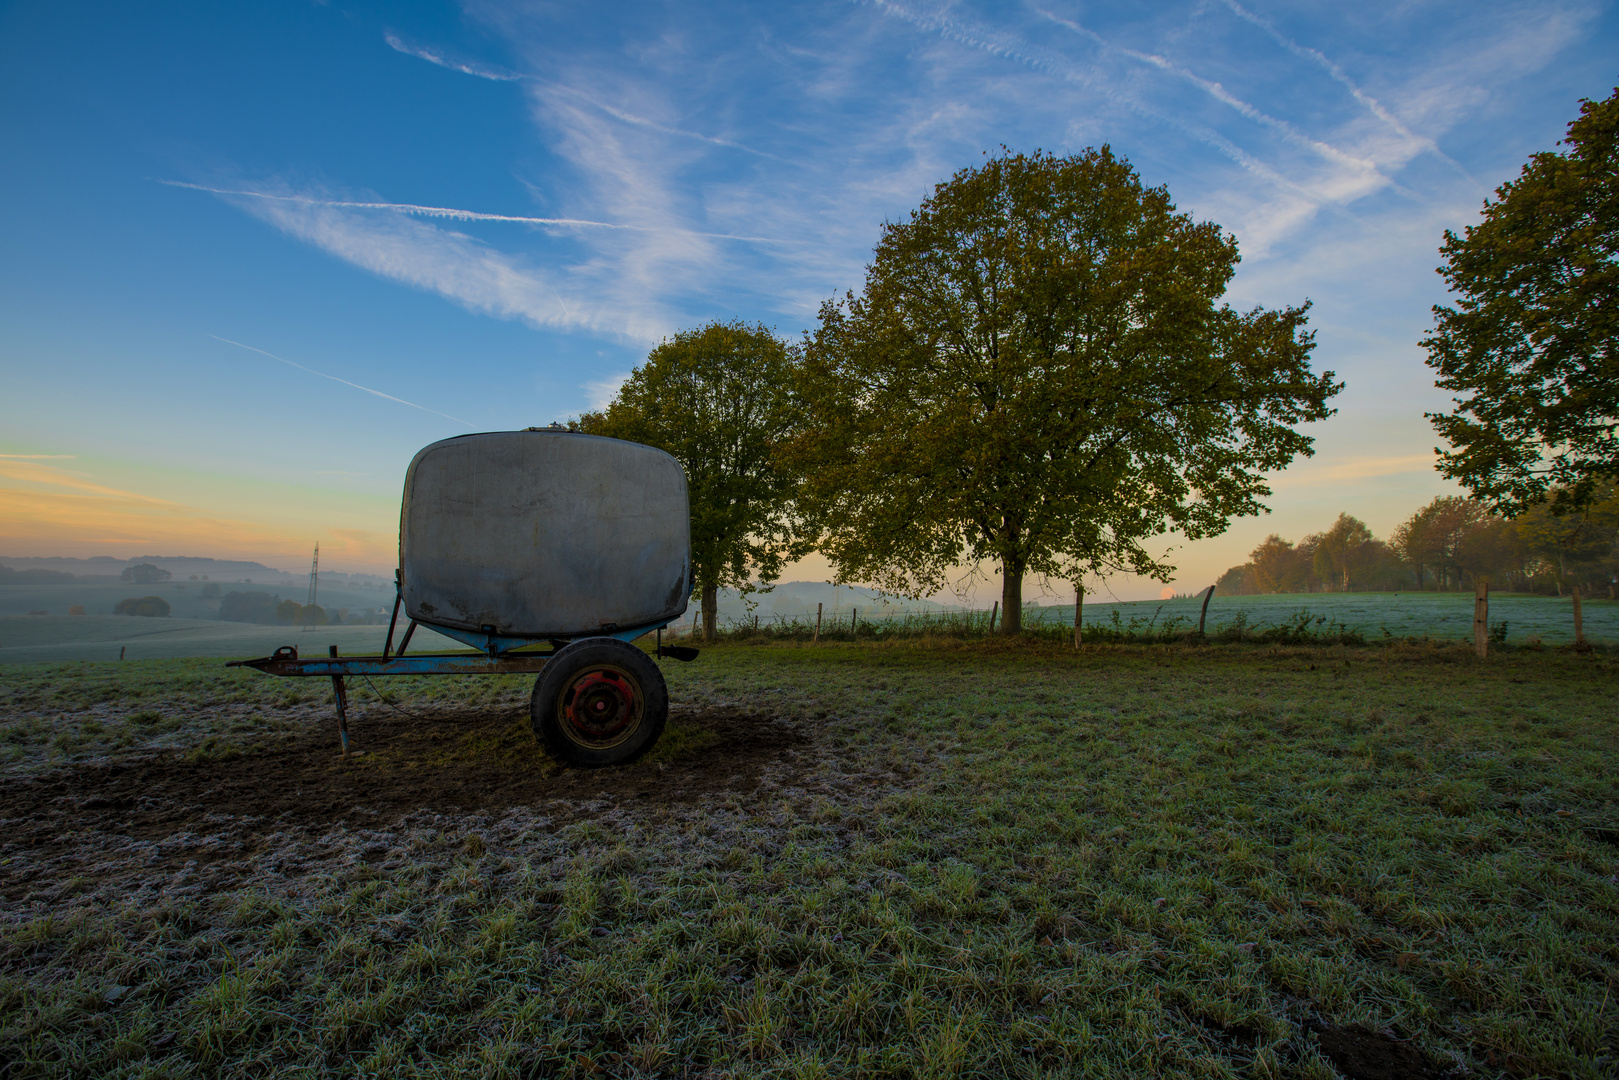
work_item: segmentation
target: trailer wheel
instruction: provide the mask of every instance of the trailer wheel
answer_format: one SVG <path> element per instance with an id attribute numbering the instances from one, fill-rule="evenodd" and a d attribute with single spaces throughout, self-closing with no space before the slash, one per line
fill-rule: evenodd
<path id="1" fill-rule="evenodd" d="M 531 716 L 535 733 L 553 755 L 571 765 L 595 767 L 628 763 L 641 756 L 654 745 L 664 729 L 668 714 L 667 687 L 658 667 L 638 648 L 614 638 L 586 638 L 567 645 L 546 663 L 532 693 Z"/>

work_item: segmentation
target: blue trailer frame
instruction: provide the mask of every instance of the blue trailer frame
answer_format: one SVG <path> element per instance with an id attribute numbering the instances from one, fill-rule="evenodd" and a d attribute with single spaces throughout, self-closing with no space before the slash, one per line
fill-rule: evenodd
<path id="1" fill-rule="evenodd" d="M 332 680 L 342 757 L 349 757 L 346 677 L 357 676 L 511 674 L 538 673 L 563 646 L 580 639 L 502 635 L 489 626 L 482 634 L 410 620 L 396 652 L 392 647 L 401 598 L 396 582 L 396 599 L 383 652 L 379 655 L 339 656 L 337 645 L 329 645 L 327 657 L 299 658 L 296 646 L 283 646 L 270 657 L 232 661 L 226 667 L 248 667 L 271 675 L 287 677 L 327 676 Z M 699 655 L 695 648 L 662 645 L 661 632 L 669 623 L 665 621 L 624 629 L 605 627 L 591 638 L 606 637 L 629 642 L 655 631 L 659 635 L 654 657 L 691 661 Z M 479 654 L 451 653 L 404 655 L 418 624 L 479 649 Z M 552 646 L 548 652 L 520 652 L 525 648 L 548 643 Z"/>

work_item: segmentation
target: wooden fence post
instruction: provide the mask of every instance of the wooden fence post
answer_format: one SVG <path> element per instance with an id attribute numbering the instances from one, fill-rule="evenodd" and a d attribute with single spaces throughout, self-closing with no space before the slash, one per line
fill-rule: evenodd
<path id="1" fill-rule="evenodd" d="M 1475 577 L 1474 643 L 1477 656 L 1482 659 L 1487 657 L 1488 649 L 1488 599 L 1489 585 L 1488 578 L 1480 575 Z"/>
<path id="2" fill-rule="evenodd" d="M 989 633 L 995 633 L 996 622 L 999 610 L 999 604 L 997 600 L 992 608 L 992 611 L 989 622 Z"/>
<path id="3" fill-rule="evenodd" d="M 857 632 L 858 608 L 851 608 L 851 637 L 853 638 Z"/>
<path id="4" fill-rule="evenodd" d="M 817 607 L 817 614 L 814 637 L 812 643 L 818 643 L 819 637 L 821 630 L 823 603 L 818 602 Z"/>
<path id="5" fill-rule="evenodd" d="M 1206 617 L 1209 603 L 1215 590 L 1215 586 L 1211 584 L 1208 588 L 1204 596 L 1201 608 L 1198 630 L 1198 634 L 1201 639 L 1204 635 Z"/>
<path id="6" fill-rule="evenodd" d="M 1082 610 L 1084 594 L 1083 586 L 1076 583 L 1076 599 L 1074 621 L 1074 646 L 1076 650 L 1080 647 L 1082 639 Z"/>
<path id="7" fill-rule="evenodd" d="M 1575 648 L 1582 650 L 1586 647 L 1583 631 L 1583 622 L 1581 598 L 1581 591 L 1579 586 L 1576 582 L 1571 588 L 1575 637 Z"/>

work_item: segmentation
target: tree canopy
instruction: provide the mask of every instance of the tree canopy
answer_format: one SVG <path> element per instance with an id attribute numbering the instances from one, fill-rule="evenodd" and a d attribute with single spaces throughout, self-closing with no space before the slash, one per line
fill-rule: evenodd
<path id="1" fill-rule="evenodd" d="M 684 331 L 654 348 L 643 365 L 635 369 L 603 411 L 582 415 L 576 426 L 586 433 L 635 441 L 661 449 L 678 459 L 686 472 L 690 501 L 694 591 L 700 596 L 707 638 L 715 633 L 718 588 L 733 587 L 746 593 L 779 576 L 793 538 L 788 513 L 795 485 L 775 461 L 778 444 L 793 433 L 798 418 L 793 398 L 789 348 L 765 326 L 715 322 L 697 329 Z"/>
<path id="2" fill-rule="evenodd" d="M 789 455 L 805 482 L 800 502 L 817 542 L 842 577 L 912 597 L 940 589 L 952 565 L 989 559 L 1001 567 L 1005 633 L 1019 631 L 1023 576 L 1032 572 L 1069 579 L 1124 570 L 1166 579 L 1174 568 L 1141 541 L 1176 528 L 1189 540 L 1220 533 L 1232 516 L 1260 512 L 1264 471 L 1283 468 L 1312 445 L 1293 425 L 1330 415 L 1325 402 L 1341 386 L 1310 370 L 1306 306 L 1239 313 L 1219 301 L 1238 261 L 1237 244 L 1218 227 L 1176 212 L 1165 188 L 1144 188 L 1132 167 L 1105 147 L 1071 156 L 1004 154 L 942 182 L 907 220 L 885 226 L 861 293 L 825 303 L 807 345 L 799 383 L 808 416 Z"/>
<path id="3" fill-rule="evenodd" d="M 1441 452 L 1441 470 L 1501 513 L 1514 514 L 1549 497 L 1559 510 L 1589 505 L 1600 481 L 1619 478 L 1619 261 L 1619 92 L 1605 101 L 1585 101 L 1561 144 L 1567 151 L 1533 154 L 1517 180 L 1502 185 L 1483 208 L 1483 220 L 1459 236 L 1446 230 L 1441 273 L 1457 297 L 1456 307 L 1435 306 L 1436 328 L 1422 342 L 1441 388 L 1460 393 L 1450 414 L 1429 414 L 1430 421 L 1453 449 Z"/>

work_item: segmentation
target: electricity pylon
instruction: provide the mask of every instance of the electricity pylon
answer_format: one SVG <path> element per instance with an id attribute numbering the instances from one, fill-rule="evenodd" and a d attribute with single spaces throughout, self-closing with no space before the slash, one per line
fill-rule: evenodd
<path id="1" fill-rule="evenodd" d="M 315 545 L 309 579 L 308 600 L 303 613 L 303 630 L 306 632 L 312 629 L 313 610 L 316 604 L 318 573 L 318 541 Z"/>

